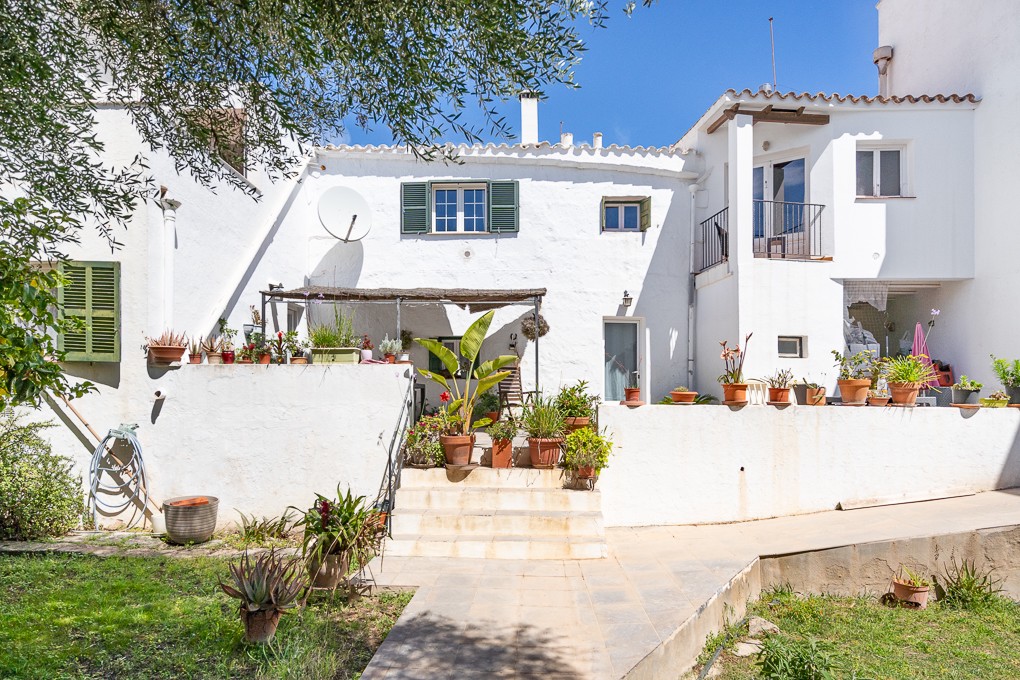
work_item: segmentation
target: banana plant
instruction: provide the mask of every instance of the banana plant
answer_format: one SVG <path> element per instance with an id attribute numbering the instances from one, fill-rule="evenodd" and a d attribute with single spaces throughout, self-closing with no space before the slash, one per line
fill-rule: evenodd
<path id="1" fill-rule="evenodd" d="M 443 375 L 419 368 L 419 373 L 442 386 L 453 396 L 451 402 L 447 407 L 447 411 L 456 428 L 456 434 L 469 435 L 473 428 L 486 426 L 492 422 L 487 418 L 471 421 L 477 398 L 511 374 L 501 369 L 516 362 L 519 358 L 515 355 L 503 355 L 483 363 L 467 374 L 462 388 L 455 378 L 452 385 Z M 489 329 L 494 313 L 492 309 L 474 321 L 461 338 L 461 355 L 473 366 Z M 458 357 L 440 342 L 431 339 L 415 338 L 417 342 L 440 360 L 452 377 L 461 369 Z"/>

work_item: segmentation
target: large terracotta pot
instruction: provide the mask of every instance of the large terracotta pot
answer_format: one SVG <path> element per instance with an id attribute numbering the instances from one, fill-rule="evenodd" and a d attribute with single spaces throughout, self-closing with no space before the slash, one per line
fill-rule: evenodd
<path id="1" fill-rule="evenodd" d="M 722 385 L 724 393 L 724 401 L 729 402 L 747 402 L 747 394 L 748 384 L 744 383 L 729 383 Z"/>
<path id="2" fill-rule="evenodd" d="M 547 469 L 553 468 L 558 464 L 561 452 L 560 447 L 563 441 L 563 438 L 528 438 L 529 446 L 530 460 L 532 468 Z"/>
<path id="3" fill-rule="evenodd" d="M 570 432 L 590 426 L 590 417 L 566 417 L 565 420 L 567 431 Z"/>
<path id="4" fill-rule="evenodd" d="M 332 554 L 326 554 L 319 559 L 313 551 L 308 561 L 308 571 L 312 587 L 319 588 L 335 589 L 348 570 L 348 562 L 342 559 L 340 555 Z"/>
<path id="5" fill-rule="evenodd" d="M 807 388 L 805 392 L 806 405 L 813 406 L 826 406 L 826 401 L 825 396 L 826 392 L 826 388 L 823 387 L 819 388 Z"/>
<path id="6" fill-rule="evenodd" d="M 578 479 L 584 479 L 586 480 L 595 478 L 596 472 L 594 466 L 583 466 L 576 469 L 576 475 Z"/>
<path id="7" fill-rule="evenodd" d="M 677 391 L 670 391 L 670 397 L 674 403 L 693 403 L 697 397 L 698 393 L 694 391 L 679 392 Z"/>
<path id="8" fill-rule="evenodd" d="M 513 452 L 513 445 L 512 440 L 493 440 L 491 463 L 492 468 L 510 468 L 512 464 Z"/>
<path id="9" fill-rule="evenodd" d="M 485 418 L 489 418 L 490 422 L 494 423 L 498 421 L 500 416 L 500 412 L 498 411 L 485 412 Z"/>
<path id="10" fill-rule="evenodd" d="M 892 404 L 910 405 L 914 405 L 920 390 L 920 386 L 909 383 L 889 383 L 888 387 L 891 397 Z"/>
<path id="11" fill-rule="evenodd" d="M 269 353 L 259 354 L 258 360 L 258 364 L 267 365 L 271 363 L 272 356 Z"/>
<path id="12" fill-rule="evenodd" d="M 179 362 L 182 358 L 187 348 L 183 346 L 149 346 L 148 352 L 149 359 L 154 363 L 166 363 Z"/>
<path id="13" fill-rule="evenodd" d="M 266 644 L 270 642 L 275 636 L 282 610 L 249 612 L 242 607 L 240 611 L 240 616 L 244 625 L 246 641 L 250 643 Z"/>
<path id="14" fill-rule="evenodd" d="M 930 587 L 926 586 L 919 587 L 906 584 L 894 579 L 893 582 L 893 592 L 894 596 L 898 601 L 916 604 L 918 609 L 926 609 Z"/>
<path id="15" fill-rule="evenodd" d="M 453 466 L 463 466 L 470 465 L 475 437 L 472 433 L 471 435 L 440 435 L 440 441 L 444 451 L 446 464 Z"/>
<path id="16" fill-rule="evenodd" d="M 624 388 L 625 394 L 625 401 L 630 402 L 635 402 L 640 401 L 640 388 Z"/>
<path id="17" fill-rule="evenodd" d="M 189 364 L 201 364 L 202 360 L 202 353 L 196 354 L 189 354 Z"/>
<path id="18" fill-rule="evenodd" d="M 865 404 L 867 399 L 867 393 L 870 388 L 871 382 L 869 379 L 843 379 L 836 381 L 839 387 L 842 403 L 861 405 Z"/>
<path id="19" fill-rule="evenodd" d="M 770 387 L 768 390 L 768 401 L 775 403 L 790 403 L 790 388 L 774 388 Z"/>

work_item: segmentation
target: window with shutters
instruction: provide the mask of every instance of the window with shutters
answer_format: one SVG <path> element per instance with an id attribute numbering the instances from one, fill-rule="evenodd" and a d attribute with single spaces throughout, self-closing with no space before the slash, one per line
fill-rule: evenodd
<path id="1" fill-rule="evenodd" d="M 459 181 L 404 182 L 401 186 L 401 234 L 451 234 L 462 235 L 493 233 L 515 233 L 519 228 L 518 182 L 510 180 L 473 180 Z"/>
<path id="2" fill-rule="evenodd" d="M 650 226 L 650 197 L 603 197 L 601 207 L 601 231 L 606 232 L 637 232 L 647 230 Z"/>
<path id="3" fill-rule="evenodd" d="M 58 292 L 59 311 L 62 316 L 82 320 L 82 331 L 62 334 L 58 337 L 58 348 L 65 353 L 64 361 L 115 362 L 120 361 L 120 308 L 119 281 L 120 265 L 116 262 L 61 262 L 60 269 L 67 282 Z"/>

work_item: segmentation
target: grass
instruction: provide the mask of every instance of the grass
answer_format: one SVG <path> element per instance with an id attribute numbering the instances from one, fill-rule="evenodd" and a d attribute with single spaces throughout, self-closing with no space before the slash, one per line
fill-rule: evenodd
<path id="1" fill-rule="evenodd" d="M 303 612 L 294 610 L 283 615 L 274 644 L 264 647 L 245 645 L 236 602 L 218 590 L 217 577 L 226 577 L 226 561 L 217 559 L 101 557 L 70 554 L 0 556 L 0 678 L 180 678 L 184 677 L 219 678 L 246 677 L 273 678 L 358 678 L 410 599 L 411 593 L 386 593 L 345 603 L 342 599 L 314 598 Z"/>
<path id="2" fill-rule="evenodd" d="M 788 591 L 769 591 L 749 607 L 748 616 L 761 616 L 777 624 L 786 638 L 800 641 L 817 640 L 833 654 L 839 666 L 838 678 L 903 679 L 980 678 L 984 680 L 1020 678 L 1020 604 L 1000 597 L 975 611 L 951 609 L 932 602 L 925 611 L 888 607 L 869 597 L 798 596 Z M 754 656 L 740 659 L 724 652 L 715 663 L 723 669 L 720 679 L 733 680 L 759 678 Z M 698 663 L 704 663 L 723 639 L 716 635 L 709 643 Z M 745 628 L 737 636 L 747 634 Z"/>

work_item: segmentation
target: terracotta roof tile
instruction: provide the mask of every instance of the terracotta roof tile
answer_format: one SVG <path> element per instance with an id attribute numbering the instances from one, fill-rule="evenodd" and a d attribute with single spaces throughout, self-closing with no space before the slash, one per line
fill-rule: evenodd
<path id="1" fill-rule="evenodd" d="M 837 93 L 828 94 L 823 92 L 814 93 L 804 92 L 771 92 L 729 89 L 725 94 L 734 97 L 778 100 L 811 101 L 822 101 L 832 103 L 863 103 L 867 104 L 878 103 L 882 104 L 895 103 L 978 103 L 980 98 L 971 93 L 963 94 L 936 94 L 877 96 L 861 95 L 841 95 Z"/>

